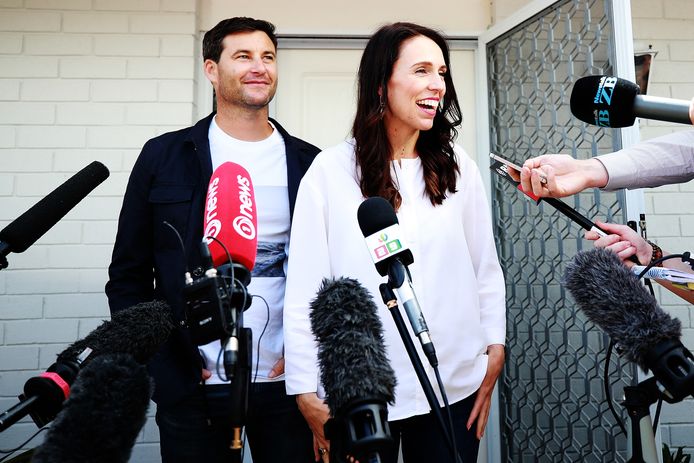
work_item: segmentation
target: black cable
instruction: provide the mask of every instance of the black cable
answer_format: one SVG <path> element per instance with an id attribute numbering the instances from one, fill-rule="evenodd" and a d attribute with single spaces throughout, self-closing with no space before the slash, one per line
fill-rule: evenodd
<path id="1" fill-rule="evenodd" d="M 673 254 L 659 258 L 648 264 L 644 269 L 638 276 L 640 280 L 650 269 L 667 260 L 674 258 L 681 258 L 682 262 L 688 263 L 694 271 L 694 260 L 691 256 L 691 253 L 689 251 L 679 254 Z"/>
<path id="2" fill-rule="evenodd" d="M 259 366 L 259 356 L 260 344 L 261 340 L 264 335 L 269 324 L 270 312 L 269 305 L 263 297 L 259 295 L 252 295 L 251 298 L 257 298 L 261 299 L 264 303 L 266 308 L 266 313 L 267 315 L 265 324 L 258 338 L 256 350 L 257 358 L 255 370 L 253 378 L 254 384 L 257 379 L 258 372 Z"/>
<path id="3" fill-rule="evenodd" d="M 655 434 L 657 430 L 658 423 L 661 410 L 663 401 L 662 397 L 659 399 L 657 403 L 655 416 L 653 422 L 653 433 Z"/>
<path id="4" fill-rule="evenodd" d="M 452 451 L 454 455 L 454 459 L 458 462 L 461 460 L 458 453 L 456 441 L 455 430 L 453 425 L 452 416 L 446 392 L 440 374 L 438 367 L 436 366 L 433 367 L 439 388 L 444 404 L 448 421 L 448 425 L 451 439 L 452 443 Z"/>
<path id="5" fill-rule="evenodd" d="M 613 349 L 615 344 L 611 338 L 608 347 L 605 361 L 604 376 L 604 381 L 603 381 L 606 400 L 611 411 L 618 425 L 626 437 L 627 435 L 627 431 L 621 417 L 617 412 L 614 406 L 611 395 L 611 385 L 609 381 L 609 367 Z"/>
<path id="6" fill-rule="evenodd" d="M 1 458 L 0 457 L 0 462 L 5 461 L 9 457 L 24 447 L 28 443 L 36 437 L 40 433 L 49 429 L 51 426 L 47 425 L 38 430 L 25 441 L 18 446 L 13 449 L 8 450 L 0 449 L 0 453 L 7 454 Z"/>
<path id="7" fill-rule="evenodd" d="M 189 271 L 185 257 L 185 247 L 181 236 L 177 229 L 171 224 L 165 220 L 161 222 L 165 225 L 169 227 L 174 233 L 178 239 L 181 249 L 183 257 L 183 259 L 184 267 L 187 273 L 189 273 Z"/>
<path id="8" fill-rule="evenodd" d="M 225 245 L 220 240 L 213 236 L 206 236 L 205 239 L 208 239 L 213 240 L 219 244 L 221 246 L 225 253 L 227 257 L 231 270 L 231 279 L 233 283 L 235 280 L 233 264 L 233 261 L 230 253 Z M 227 291 L 231 288 L 227 287 Z"/>
<path id="9" fill-rule="evenodd" d="M 261 296 L 257 295 L 252 295 L 251 298 L 257 298 L 261 299 L 264 303 L 266 308 L 266 313 L 267 315 L 265 324 L 258 338 L 256 346 L 257 359 L 254 373 L 252 383 L 254 385 L 257 379 L 258 372 L 259 366 L 259 356 L 260 344 L 261 340 L 264 335 L 269 324 L 270 312 L 269 305 L 265 299 Z M 245 432 L 245 426 L 244 428 L 243 434 L 243 438 L 244 450 L 245 448 L 247 435 Z"/>

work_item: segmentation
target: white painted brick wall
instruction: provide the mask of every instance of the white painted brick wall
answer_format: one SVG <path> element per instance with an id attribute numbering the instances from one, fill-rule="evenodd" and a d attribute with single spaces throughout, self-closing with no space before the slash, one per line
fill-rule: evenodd
<path id="1" fill-rule="evenodd" d="M 13 405 L 26 380 L 51 366 L 57 354 L 110 317 L 104 289 L 120 207 L 129 172 L 144 142 L 151 137 L 192 124 L 195 67 L 196 0 L 0 0 L 0 203 L 0 228 L 5 226 L 79 170 L 94 160 L 102 161 L 111 171 L 110 177 L 23 254 L 9 254 L 10 267 L 0 273 L 0 406 L 3 411 Z M 159 462 L 158 431 L 151 418 L 139 437 L 132 461 Z M 10 448 L 22 442 L 37 429 L 28 418 L 0 434 L 0 448 Z M 41 443 L 41 437 L 29 445 Z"/>
<path id="2" fill-rule="evenodd" d="M 694 3 L 690 0 L 631 0 L 633 19 L 635 49 L 639 51 L 648 49 L 649 44 L 658 52 L 653 65 L 650 78 L 653 85 L 649 89 L 650 95 L 689 100 L 694 96 Z M 649 237 L 670 252 L 694 251 L 694 181 L 684 184 L 645 190 Z M 694 455 L 694 400 L 690 399 L 681 403 L 665 406 L 661 417 L 663 440 L 672 448 L 683 446 L 686 452 Z M 690 350 L 694 350 L 694 307 L 665 291 L 659 291 L 659 299 L 664 308 L 683 322 L 683 342 Z M 640 124 L 641 136 L 644 140 L 675 131 L 691 129 L 683 126 L 653 121 L 642 120 Z"/>
<path id="3" fill-rule="evenodd" d="M 75 79 L 71 80 L 51 79 L 29 79 L 22 81 L 20 96 L 22 102 L 35 101 L 51 102 L 58 101 L 70 101 L 74 102 L 81 101 L 88 101 L 90 98 L 90 81 Z"/>
<path id="4" fill-rule="evenodd" d="M 33 9 L 69 10 L 87 10 L 91 8 L 91 0 L 26 0 L 26 8 Z"/>
<path id="5" fill-rule="evenodd" d="M 32 34 L 24 36 L 23 45 L 23 54 L 28 55 L 49 55 L 53 56 L 60 55 L 89 55 L 92 51 L 92 38 L 77 34 L 66 34 L 59 36 L 55 36 L 55 34 Z"/>

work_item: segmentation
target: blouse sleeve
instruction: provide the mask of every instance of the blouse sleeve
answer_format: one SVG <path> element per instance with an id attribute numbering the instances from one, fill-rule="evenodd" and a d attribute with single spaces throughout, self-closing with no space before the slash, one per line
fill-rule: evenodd
<path id="1" fill-rule="evenodd" d="M 317 344 L 311 331 L 309 316 L 309 304 L 314 299 L 323 278 L 330 275 L 327 229 L 327 203 L 323 195 L 324 190 L 320 185 L 318 166 L 314 164 L 304 177 L 299 188 L 294 213 L 290 239 L 284 313 L 285 371 L 285 378 L 287 394 L 291 395 L 318 391 L 319 379 L 319 368 L 317 358 Z"/>
<path id="2" fill-rule="evenodd" d="M 461 170 L 461 176 L 466 192 L 463 222 L 465 234 L 473 266 L 476 275 L 481 323 L 487 339 L 487 345 L 496 344 L 505 344 L 506 322 L 505 281 L 498 258 L 494 239 L 490 209 L 479 170 L 476 165 L 464 151 L 460 150 L 459 155 Z"/>

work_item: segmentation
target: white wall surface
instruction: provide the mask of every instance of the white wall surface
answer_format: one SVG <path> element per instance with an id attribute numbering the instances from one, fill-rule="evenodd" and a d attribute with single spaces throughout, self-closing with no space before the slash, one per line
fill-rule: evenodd
<path id="1" fill-rule="evenodd" d="M 647 50 L 650 44 L 658 53 L 652 66 L 648 94 L 656 96 L 689 100 L 694 96 L 694 2 L 690 0 L 632 0 L 631 4 L 633 23 L 635 51 Z M 645 190 L 645 199 L 649 238 L 671 253 L 694 252 L 694 180 L 684 184 L 666 186 Z M 677 404 L 664 404 L 662 415 L 662 440 L 672 447 L 684 447 L 687 453 L 694 455 L 694 398 Z M 694 306 L 659 288 L 659 300 L 665 309 L 681 320 L 683 327 L 682 343 L 694 352 Z M 691 130 L 691 127 L 641 119 L 640 124 L 641 139 L 645 140 L 680 130 Z"/>
<path id="2" fill-rule="evenodd" d="M 65 180 L 95 159 L 109 167 L 111 176 L 24 254 L 9 254 L 10 267 L 0 272 L 0 409 L 4 410 L 15 403 L 26 379 L 46 369 L 69 343 L 84 336 L 110 316 L 104 291 L 118 214 L 129 173 L 142 144 L 152 136 L 191 124 L 193 111 L 196 21 L 196 0 L 1 0 L 0 5 L 0 228 L 9 223 Z M 156 461 L 158 454 L 156 426 L 151 419 L 140 435 L 135 461 Z M 22 421 L 0 435 L 0 448 L 12 448 L 36 430 L 32 421 Z"/>
<path id="3" fill-rule="evenodd" d="M 294 0 L 290 2 L 252 2 L 236 0 L 203 0 L 199 24 L 201 29 L 208 30 L 222 18 L 232 16 L 249 16 L 263 18 L 275 23 L 280 34 L 357 35 L 370 35 L 379 26 L 385 23 L 397 21 L 409 21 L 444 30 L 449 35 L 476 35 L 487 28 L 491 21 L 489 0 L 442 0 L 429 4 L 396 0 L 369 1 L 359 0 L 351 1 L 319 0 Z"/>

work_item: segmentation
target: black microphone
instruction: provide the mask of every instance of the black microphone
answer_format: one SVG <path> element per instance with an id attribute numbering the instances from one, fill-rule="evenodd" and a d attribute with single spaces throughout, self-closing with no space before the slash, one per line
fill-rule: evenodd
<path id="1" fill-rule="evenodd" d="M 640 95 L 640 89 L 637 84 L 617 77 L 596 75 L 583 77 L 575 81 L 570 100 L 570 108 L 573 115 L 584 122 L 602 127 L 622 128 L 634 125 L 636 117 L 692 125 L 689 115 L 690 101 L 642 95 Z"/>
<path id="2" fill-rule="evenodd" d="M 110 321 L 105 321 L 84 338 L 75 342 L 58 355 L 57 361 L 43 374 L 31 378 L 25 383 L 23 392 L 20 396 L 20 402 L 0 415 L 0 431 L 4 430 L 26 415 L 30 415 L 36 424 L 41 427 L 55 418 L 70 393 L 70 388 L 81 368 L 93 359 L 104 354 L 124 353 L 133 356 L 137 362 L 144 364 L 150 360 L 166 340 L 174 327 L 171 310 L 164 302 L 155 301 L 140 304 L 114 313 Z"/>
<path id="3" fill-rule="evenodd" d="M 22 253 L 51 228 L 94 189 L 109 176 L 109 171 L 102 163 L 95 161 L 78 172 L 8 225 L 0 233 L 0 269 L 8 266 L 5 256 L 11 252 Z"/>
<path id="4" fill-rule="evenodd" d="M 672 403 L 680 401 L 689 394 L 694 395 L 694 356 L 681 344 L 681 323 L 662 310 L 652 295 L 646 290 L 637 277 L 624 265 L 616 254 L 606 249 L 596 248 L 589 251 L 579 252 L 567 267 L 564 276 L 564 283 L 579 307 L 591 321 L 601 327 L 619 347 L 621 355 L 628 360 L 637 364 L 644 370 L 651 370 L 664 391 L 664 399 Z"/>
<path id="5" fill-rule="evenodd" d="M 43 443 L 35 449 L 32 462 L 39 463 L 126 463 L 129 459 L 137 437 L 146 420 L 146 413 L 151 396 L 152 384 L 145 367 L 139 364 L 132 356 L 125 354 L 101 355 L 82 369 L 74 382 L 70 396 L 48 431 Z"/>
<path id="6" fill-rule="evenodd" d="M 414 333 L 419 339 L 424 352 L 432 366 L 436 367 L 438 363 L 435 350 L 423 314 L 416 297 L 407 265 L 412 264 L 414 259 L 411 251 L 404 243 L 395 211 L 388 201 L 380 197 L 371 197 L 362 202 L 358 209 L 357 218 L 371 256 L 379 273 L 384 276 L 388 274 L 389 282 L 397 294 L 406 312 Z"/>
<path id="7" fill-rule="evenodd" d="M 324 279 L 315 299 L 310 303 L 310 316 L 311 328 L 318 344 L 318 360 L 321 370 L 321 381 L 326 392 L 326 402 L 333 418 L 326 423 L 326 435 L 331 441 L 331 461 L 342 462 L 348 453 L 361 461 L 378 461 L 378 452 L 383 450 L 391 440 L 387 419 L 387 403 L 394 403 L 395 374 L 388 361 L 384 346 L 382 325 L 372 296 L 357 280 L 344 278 L 330 280 Z"/>

